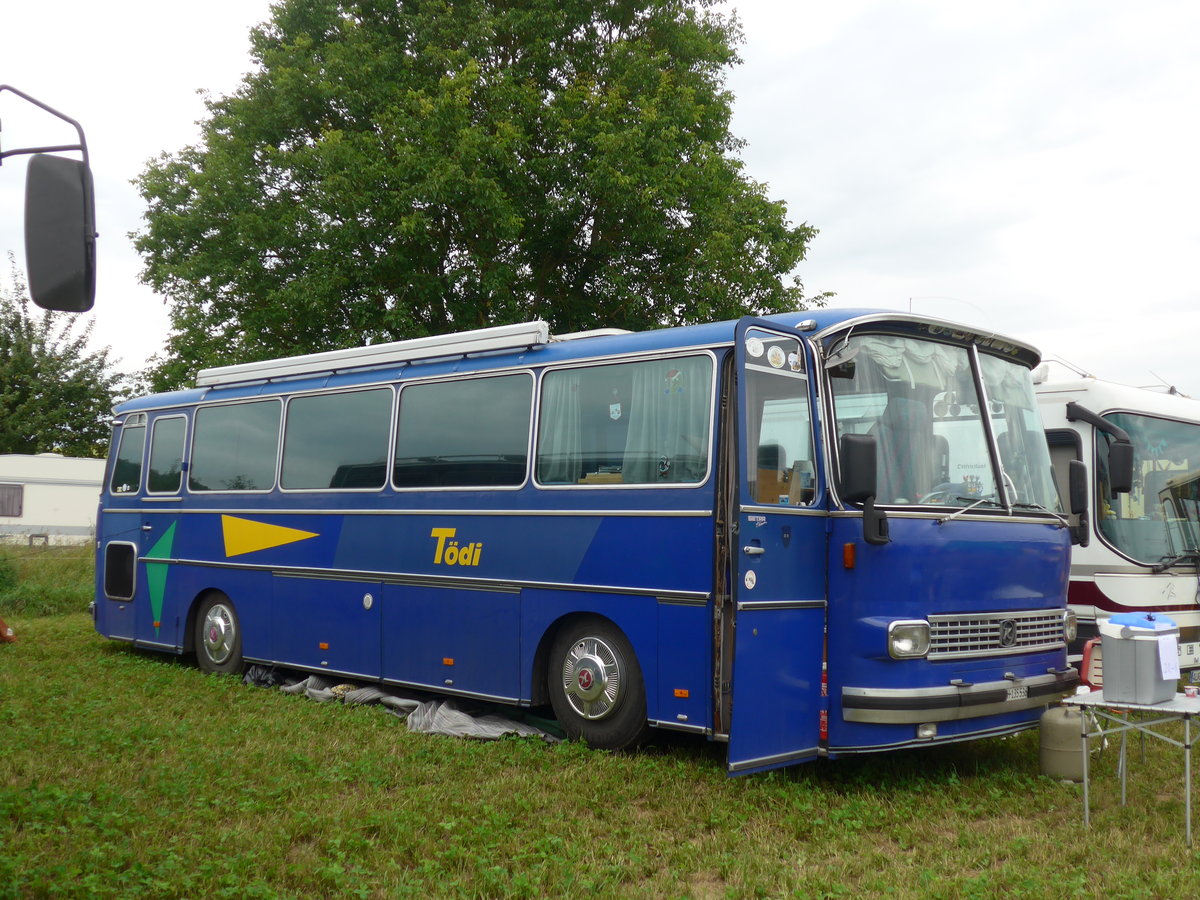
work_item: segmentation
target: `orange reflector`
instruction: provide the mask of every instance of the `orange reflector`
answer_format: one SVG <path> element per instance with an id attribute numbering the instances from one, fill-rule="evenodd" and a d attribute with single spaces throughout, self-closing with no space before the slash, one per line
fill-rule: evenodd
<path id="1" fill-rule="evenodd" d="M 318 645 L 319 649 L 324 650 L 328 650 L 330 645 L 326 642 L 320 642 Z"/>
<path id="2" fill-rule="evenodd" d="M 674 698 L 680 698 L 685 699 L 689 697 L 689 690 L 676 688 L 674 691 Z"/>
<path id="3" fill-rule="evenodd" d="M 854 569 L 856 562 L 856 543 L 850 542 L 843 545 L 843 564 L 845 569 Z"/>
<path id="4" fill-rule="evenodd" d="M 455 662 L 454 658 L 447 658 L 449 657 L 441 659 L 444 666 L 454 666 Z"/>

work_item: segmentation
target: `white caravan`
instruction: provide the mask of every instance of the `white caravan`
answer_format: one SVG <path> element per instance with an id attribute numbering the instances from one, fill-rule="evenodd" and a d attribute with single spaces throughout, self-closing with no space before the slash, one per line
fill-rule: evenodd
<path id="1" fill-rule="evenodd" d="M 1086 466 L 1091 515 L 1071 520 L 1078 541 L 1072 550 L 1069 601 L 1079 620 L 1079 639 L 1072 649 L 1071 660 L 1079 661 L 1084 642 L 1097 635 L 1097 619 L 1123 612 L 1161 612 L 1179 625 L 1180 668 L 1194 670 L 1192 680 L 1200 676 L 1200 607 L 1198 603 L 1198 524 L 1196 490 L 1200 482 L 1200 402 L 1169 388 L 1144 388 L 1111 383 L 1073 370 L 1050 380 L 1045 365 L 1034 374 L 1035 388 L 1060 491 L 1066 491 L 1070 461 L 1079 460 Z M 1130 444 L 1132 448 L 1132 476 L 1126 480 Z"/>
<path id="2" fill-rule="evenodd" d="M 51 453 L 34 455 L 0 454 L 0 543 L 17 543 L 31 546 L 88 543 L 94 539 L 97 510 L 105 460 L 67 457 Z"/>

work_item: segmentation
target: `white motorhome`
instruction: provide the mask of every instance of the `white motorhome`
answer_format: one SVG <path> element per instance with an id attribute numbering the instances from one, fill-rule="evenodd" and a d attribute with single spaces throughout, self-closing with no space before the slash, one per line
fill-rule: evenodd
<path id="1" fill-rule="evenodd" d="M 39 455 L 0 454 L 0 542 L 49 545 L 86 543 L 94 538 L 96 515 L 105 464 L 105 460 L 77 458 L 48 453 Z"/>
<path id="2" fill-rule="evenodd" d="M 1079 638 L 1070 656 L 1079 661 L 1084 642 L 1097 635 L 1097 620 L 1121 612 L 1161 612 L 1179 625 L 1180 668 L 1193 670 L 1193 681 L 1200 675 L 1200 607 L 1198 603 L 1198 558 L 1196 505 L 1184 503 L 1183 496 L 1195 487 L 1200 468 L 1200 402 L 1167 387 L 1134 387 L 1104 381 L 1072 369 L 1064 375 L 1043 365 L 1034 376 L 1035 388 L 1060 491 L 1065 491 L 1070 460 L 1080 460 L 1087 467 L 1091 514 L 1082 521 L 1072 518 L 1078 542 L 1072 549 L 1069 601 L 1079 620 Z M 1112 474 L 1121 467 L 1111 465 L 1114 447 L 1127 441 L 1132 445 L 1132 483 L 1123 486 Z"/>

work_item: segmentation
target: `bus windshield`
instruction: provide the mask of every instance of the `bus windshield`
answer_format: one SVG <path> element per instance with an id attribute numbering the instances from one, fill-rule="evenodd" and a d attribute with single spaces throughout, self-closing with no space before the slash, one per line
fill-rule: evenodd
<path id="1" fill-rule="evenodd" d="M 902 505 L 911 504 L 1027 510 L 1060 510 L 1028 370 L 1018 363 L 981 353 L 981 379 L 986 396 L 981 400 L 968 348 L 908 337 L 862 334 L 839 340 L 829 370 L 838 433 L 870 433 L 878 439 L 878 503 Z M 989 426 L 994 436 L 1003 469 L 998 479 L 989 448 Z M 1003 497 L 996 485 L 1005 484 Z"/>
<path id="2" fill-rule="evenodd" d="M 1196 513 L 1188 506 L 1187 497 L 1194 496 L 1194 487 L 1189 487 L 1187 474 L 1200 468 L 1200 424 L 1131 413 L 1112 413 L 1103 417 L 1128 432 L 1134 448 L 1133 491 L 1114 495 L 1110 487 L 1108 459 L 1108 435 L 1101 433 L 1097 449 L 1097 526 L 1106 541 L 1123 554 L 1137 561 L 1152 564 L 1194 551 L 1197 547 L 1185 520 Z M 1175 488 L 1174 493 L 1166 489 L 1172 481 Z"/>

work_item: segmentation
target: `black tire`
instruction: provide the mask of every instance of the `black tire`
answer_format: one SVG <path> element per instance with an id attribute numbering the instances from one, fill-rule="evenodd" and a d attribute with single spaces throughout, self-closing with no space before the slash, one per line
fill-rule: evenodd
<path id="1" fill-rule="evenodd" d="M 644 683 L 639 663 L 628 640 L 618 627 L 603 618 L 587 617 L 567 624 L 557 635 L 552 645 L 548 675 L 548 689 L 556 717 L 570 739 L 583 739 L 591 746 L 599 749 L 616 750 L 637 746 L 648 729 Z"/>
<path id="2" fill-rule="evenodd" d="M 203 600 L 197 611 L 194 628 L 194 646 L 197 663 L 200 669 L 209 673 L 241 673 L 244 668 L 242 652 L 242 638 L 239 619 L 232 603 L 224 594 L 212 594 Z"/>

